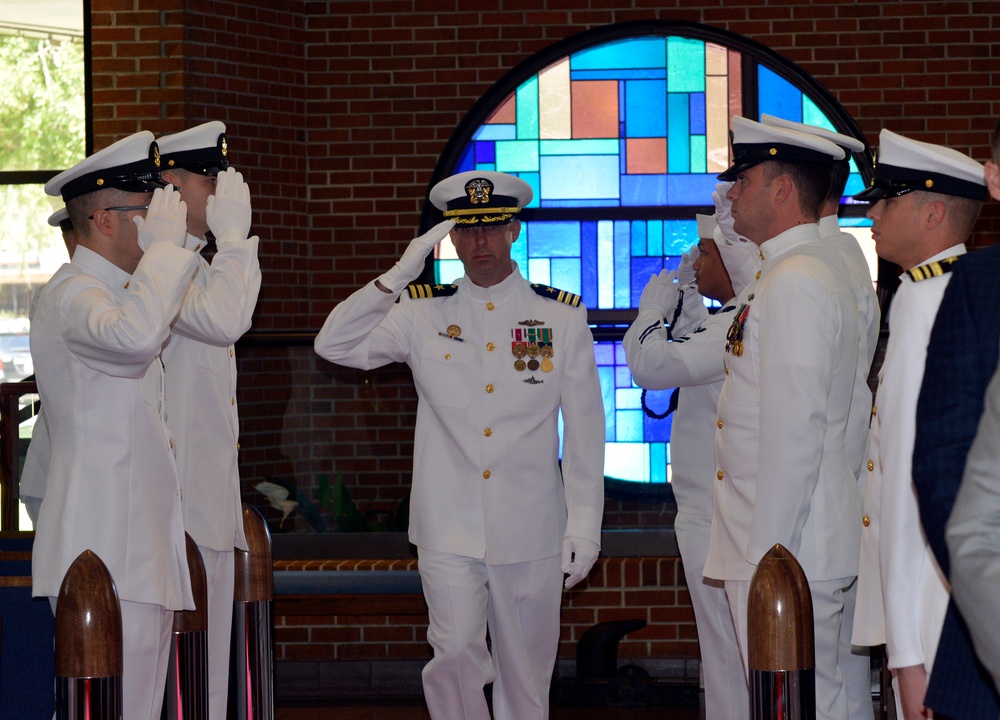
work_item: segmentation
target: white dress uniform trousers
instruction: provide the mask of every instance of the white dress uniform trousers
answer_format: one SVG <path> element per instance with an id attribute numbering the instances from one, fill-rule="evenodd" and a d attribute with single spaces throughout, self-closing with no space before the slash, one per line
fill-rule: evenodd
<path id="1" fill-rule="evenodd" d="M 51 435 L 52 451 L 44 501 L 40 509 L 33 552 L 33 595 L 57 598 L 64 573 L 80 553 L 89 548 L 98 555 L 111 572 L 126 618 L 134 610 L 142 615 L 156 614 L 169 626 L 173 610 L 194 609 L 187 566 L 180 489 L 163 412 L 163 390 L 160 351 L 196 268 L 197 258 L 188 250 L 162 243 L 150 247 L 131 276 L 85 247 L 79 247 L 70 263 L 61 267 L 38 293 L 32 308 L 31 330 L 36 376 Z M 134 627 L 125 632 L 123 687 L 127 719 L 160 717 L 165 669 L 149 652 L 133 646 Z"/>
<path id="2" fill-rule="evenodd" d="M 445 640 L 469 632 L 446 626 L 457 618 L 481 617 L 483 598 L 477 587 L 486 573 L 491 637 L 494 643 L 494 705 L 497 720 L 535 720 L 547 717 L 547 698 L 558 634 L 558 622 L 548 633 L 536 630 L 558 618 L 561 547 L 565 535 L 599 543 L 603 506 L 604 409 L 585 309 L 567 304 L 574 297 L 527 284 L 515 267 L 511 276 L 487 289 L 461 278 L 453 289 L 421 286 L 426 297 L 414 299 L 404 294 L 399 303 L 369 283 L 335 308 L 314 343 L 319 355 L 338 364 L 365 369 L 405 361 L 412 370 L 418 397 L 409 537 L 424 558 L 434 553 L 457 556 L 452 564 L 479 566 L 476 582 L 452 583 L 451 600 L 459 609 L 442 608 L 438 572 L 420 564 L 420 574 L 430 573 L 424 586 L 432 620 L 428 635 L 436 656 L 423 674 L 429 707 L 446 684 L 449 697 L 470 698 L 482 693 L 483 674 L 454 658 L 467 650 Z M 517 371 L 512 347 L 532 329 L 547 331 L 552 355 L 542 369 Z M 503 659 L 518 656 L 496 646 L 516 638 L 523 644 L 530 669 L 505 667 Z M 466 717 L 460 703 L 433 710 L 435 719 Z M 557 426 L 560 409 L 564 423 L 561 473 Z M 480 630 L 472 655 L 485 653 L 485 632 Z M 508 596 L 519 591 L 517 610 L 507 608 Z M 539 566 L 556 578 L 536 579 Z M 534 598 L 522 591 L 533 587 Z"/>
<path id="3" fill-rule="evenodd" d="M 226 718 L 233 599 L 234 547 L 247 550 L 243 529 L 240 486 L 237 462 L 239 422 L 236 398 L 237 376 L 234 343 L 249 329 L 262 278 L 257 257 L 258 237 L 220 244 L 211 264 L 199 257 L 198 269 L 162 352 L 164 368 L 167 423 L 173 437 L 182 492 L 185 530 L 198 545 L 206 568 L 208 602 L 209 718 Z M 185 246 L 196 254 L 204 244 L 202 240 L 188 234 Z"/>
<path id="4" fill-rule="evenodd" d="M 861 507 L 857 481 L 845 441 L 857 370 L 859 339 L 855 294 L 839 252 L 821 241 L 816 223 L 792 228 L 761 245 L 763 260 L 760 280 L 747 286 L 737 300 L 734 321 L 742 327 L 742 355 L 725 354 L 727 374 L 720 396 L 716 442 L 717 463 L 712 538 L 704 575 L 726 582 L 728 592 L 737 583 L 749 583 L 758 561 L 777 542 L 795 555 L 808 578 L 815 602 L 839 607 L 816 616 L 817 718 L 848 718 L 847 702 L 840 665 L 843 596 L 856 577 L 860 536 L 856 519 Z M 734 617 L 741 640 L 746 638 L 745 608 Z"/>
<path id="5" fill-rule="evenodd" d="M 747 684 L 733 620 L 723 584 L 702 577 L 711 534 L 712 494 L 715 477 L 714 448 L 719 394 L 725 374 L 723 351 L 727 331 L 732 321 L 735 305 L 730 301 L 714 315 L 705 317 L 700 327 L 693 328 L 685 335 L 669 340 L 661 318 L 642 309 L 622 341 L 627 360 L 635 382 L 645 389 L 681 388 L 671 427 L 671 483 L 677 505 L 674 527 L 696 620 L 704 681 L 706 717 L 722 720 L 746 720 L 749 712 Z M 702 302 L 702 296 L 685 292 L 683 303 Z"/>

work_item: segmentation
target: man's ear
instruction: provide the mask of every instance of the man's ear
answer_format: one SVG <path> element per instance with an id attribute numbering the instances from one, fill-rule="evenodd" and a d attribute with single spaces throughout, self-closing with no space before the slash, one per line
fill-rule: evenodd
<path id="1" fill-rule="evenodd" d="M 985 177 L 990 194 L 995 200 L 1000 200 L 1000 167 L 994 161 L 987 161 L 985 164 Z"/>
<path id="2" fill-rule="evenodd" d="M 936 228 L 944 222 L 947 215 L 947 207 L 945 203 L 940 201 L 935 200 L 925 204 L 921 209 L 922 218 L 928 230 Z"/>
<path id="3" fill-rule="evenodd" d="M 167 170 L 160 173 L 163 180 L 173 185 L 176 189 L 180 189 L 180 174 L 173 170 Z"/>
<path id="4" fill-rule="evenodd" d="M 115 220 L 111 217 L 111 212 L 101 209 L 94 211 L 92 218 L 92 222 L 99 233 L 110 238 L 114 232 L 114 224 Z"/>
<path id="5" fill-rule="evenodd" d="M 511 233 L 512 243 L 517 241 L 520 233 L 521 228 L 521 224 L 519 220 L 515 219 L 512 224 L 513 225 Z"/>

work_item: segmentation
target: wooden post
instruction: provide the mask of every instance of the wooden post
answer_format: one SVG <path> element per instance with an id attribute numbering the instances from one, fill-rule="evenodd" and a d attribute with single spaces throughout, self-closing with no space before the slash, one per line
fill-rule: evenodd
<path id="1" fill-rule="evenodd" d="M 196 608 L 191 611 L 175 611 L 169 663 L 164 701 L 163 719 L 168 720 L 209 720 L 208 629 L 207 588 L 205 568 L 199 549 L 193 539 L 186 533 L 186 552 L 192 591 Z"/>
<path id="2" fill-rule="evenodd" d="M 807 579 L 795 557 L 779 543 L 763 556 L 752 578 L 749 590 L 747 615 L 748 629 L 748 658 L 751 720 L 815 720 L 815 662 L 813 616 L 811 597 Z"/>
<path id="3" fill-rule="evenodd" d="M 273 571 L 270 535 L 262 514 L 245 502 L 242 507 L 245 534 L 249 551 L 235 550 L 235 567 L 233 647 L 234 661 L 233 680 L 230 684 L 230 706 L 238 720 L 274 720 L 273 659 L 270 610 L 273 597 Z"/>
<path id="4" fill-rule="evenodd" d="M 122 687 L 123 655 L 122 616 L 116 589 L 110 574 L 103 562 L 91 550 L 85 550 L 72 564 L 64 577 L 57 602 L 55 628 L 56 720 L 121 720 L 123 711 L 123 691 Z"/>

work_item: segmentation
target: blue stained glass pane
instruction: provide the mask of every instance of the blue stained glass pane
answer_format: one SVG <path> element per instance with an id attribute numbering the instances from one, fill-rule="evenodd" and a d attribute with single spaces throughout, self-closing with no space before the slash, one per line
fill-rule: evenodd
<path id="1" fill-rule="evenodd" d="M 666 79 L 666 69 L 612 69 L 610 70 L 581 70 L 583 71 L 572 70 L 570 74 L 570 79 L 574 81 L 579 80 L 623 80 L 646 79 Z"/>
<path id="2" fill-rule="evenodd" d="M 619 41 L 593 47 L 571 55 L 570 66 L 572 71 L 594 69 L 625 68 L 664 68 L 666 60 L 666 39 L 655 37 L 640 37 L 623 41 Z"/>
<path id="3" fill-rule="evenodd" d="M 536 74 L 516 89 L 516 133 L 518 139 L 537 139 L 539 135 L 538 102 L 538 77 Z"/>
<path id="4" fill-rule="evenodd" d="M 588 307 L 597 307 L 598 291 L 598 265 L 597 242 L 597 222 L 583 222 L 581 226 L 581 298 Z"/>
<path id="5" fill-rule="evenodd" d="M 627 366 L 616 366 L 616 404 L 619 409 L 639 409 L 641 390 L 633 385 L 631 374 Z"/>
<path id="6" fill-rule="evenodd" d="M 533 140 L 518 140 L 516 141 L 499 141 L 495 143 L 496 159 L 496 169 L 503 172 L 534 172 L 539 170 L 539 163 L 538 142 Z"/>
<path id="7" fill-rule="evenodd" d="M 872 221 L 865 217 L 856 218 L 842 217 L 838 219 L 839 225 L 846 227 L 869 227 L 872 225 Z"/>
<path id="8" fill-rule="evenodd" d="M 780 77 L 776 73 L 762 65 L 758 65 L 758 104 L 760 114 L 765 113 L 796 122 L 802 122 L 802 93 L 786 80 Z"/>
<path id="9" fill-rule="evenodd" d="M 668 175 L 623 175 L 621 179 L 621 205 L 634 207 L 639 206 L 654 206 L 667 204 L 667 191 Z"/>
<path id="10" fill-rule="evenodd" d="M 631 308 L 630 277 L 630 223 L 626 221 L 616 221 L 614 227 L 614 308 Z"/>
<path id="11" fill-rule="evenodd" d="M 659 273 L 663 268 L 663 262 L 662 258 L 657 258 L 633 257 L 632 263 L 631 286 L 632 307 L 638 307 L 639 300 L 642 292 L 652 275 Z"/>
<path id="12" fill-rule="evenodd" d="M 616 413 L 617 417 L 617 424 L 615 436 L 616 441 L 621 442 L 641 442 L 643 439 L 643 425 L 642 420 L 645 414 L 640 410 L 620 410 Z"/>
<path id="13" fill-rule="evenodd" d="M 540 155 L 619 155 L 620 142 L 617 138 L 603 139 L 552 140 L 542 140 L 539 144 Z"/>
<path id="14" fill-rule="evenodd" d="M 541 201 L 541 207 L 555 208 L 558 207 L 583 207 L 587 208 L 606 207 L 618 207 L 620 204 L 617 199 L 585 199 L 565 200 L 561 199 L 551 200 L 547 199 Z"/>
<path id="15" fill-rule="evenodd" d="M 595 356 L 598 366 L 613 366 L 615 358 L 615 343 L 600 342 L 594 344 L 595 352 Z"/>
<path id="16" fill-rule="evenodd" d="M 547 156 L 541 158 L 541 191 L 543 206 L 548 199 L 615 199 L 619 198 L 618 171 L 618 157 L 600 155 L 579 157 Z"/>
<path id="17" fill-rule="evenodd" d="M 552 259 L 551 266 L 550 272 L 551 278 L 550 284 L 562 290 L 583 296 L 582 295 L 581 278 L 581 264 L 580 259 Z"/>
<path id="18" fill-rule="evenodd" d="M 435 277 L 436 282 L 448 284 L 453 282 L 464 275 L 464 268 L 460 260 L 436 260 Z"/>
<path id="19" fill-rule="evenodd" d="M 712 205 L 711 193 L 715 190 L 715 186 L 718 181 L 715 174 L 674 174 L 666 176 L 667 192 L 667 204 L 674 206 L 681 205 L 708 206 Z"/>
<path id="20" fill-rule="evenodd" d="M 475 142 L 475 155 L 477 163 L 495 163 L 495 146 L 493 142 Z"/>
<path id="21" fill-rule="evenodd" d="M 649 443 L 650 483 L 663 484 L 667 482 L 666 466 L 667 462 L 666 453 L 667 444 L 662 442 Z"/>
<path id="22" fill-rule="evenodd" d="M 705 88 L 705 47 L 703 41 L 678 37 L 669 37 L 667 43 L 669 92 L 674 93 L 703 92 Z"/>
<path id="23" fill-rule="evenodd" d="M 853 173 L 849 175 L 847 183 L 845 187 L 844 195 L 848 196 L 852 196 L 860 192 L 866 188 L 865 183 L 860 174 Z"/>
<path id="24" fill-rule="evenodd" d="M 678 255 L 689 250 L 692 245 L 696 244 L 698 240 L 696 220 L 671 220 L 664 222 L 664 247 L 666 255 Z"/>
<path id="25" fill-rule="evenodd" d="M 579 257 L 581 252 L 580 241 L 580 223 L 572 220 L 567 222 L 553 222 L 537 223 L 533 225 L 529 238 L 529 254 L 532 258 L 545 257 Z"/>
<path id="26" fill-rule="evenodd" d="M 475 168 L 474 161 L 474 143 L 469 143 L 464 149 L 455 168 L 455 173 L 463 172 L 467 170 L 471 170 Z"/>
<path id="27" fill-rule="evenodd" d="M 631 236 L 631 253 L 633 257 L 637 255 L 643 255 L 646 247 L 646 225 L 645 221 L 635 221 L 632 223 Z"/>
<path id="28" fill-rule="evenodd" d="M 659 420 L 644 416 L 644 432 L 645 440 L 652 441 L 669 442 L 673 415 Z M 672 390 L 647 392 L 646 401 L 648 407 L 655 412 L 660 413 L 665 412 L 669 405 L 669 401 Z"/>
<path id="29" fill-rule="evenodd" d="M 824 128 L 833 131 L 837 131 L 832 122 L 811 98 L 803 94 L 802 99 L 802 105 L 803 109 L 802 114 L 804 123 Z"/>
<path id="30" fill-rule="evenodd" d="M 529 258 L 527 262 L 528 272 L 528 280 L 531 282 L 546 285 L 552 285 L 550 269 L 550 261 L 547 259 L 533 259 Z"/>
<path id="31" fill-rule="evenodd" d="M 615 356 L 614 354 L 616 364 L 623 366 L 627 366 L 627 358 L 622 344 L 616 342 L 615 345 Z"/>
<path id="32" fill-rule="evenodd" d="M 614 280 L 615 276 L 614 227 L 613 223 L 606 221 L 597 222 L 598 236 L 597 246 L 598 260 L 598 307 L 608 309 L 615 308 L 615 293 Z"/>
<path id="33" fill-rule="evenodd" d="M 476 163 L 476 164 L 474 169 L 481 170 L 496 170 L 496 166 L 495 163 Z"/>
<path id="34" fill-rule="evenodd" d="M 704 92 L 692 93 L 689 97 L 689 121 L 690 131 L 692 134 L 703 135 L 706 133 L 706 101 Z"/>
<path id="35" fill-rule="evenodd" d="M 688 100 L 690 95 L 682 93 L 671 93 L 668 97 L 668 116 L 669 120 L 668 141 L 668 173 L 690 173 L 689 112 Z"/>
<path id="36" fill-rule="evenodd" d="M 524 207 L 531 208 L 539 207 L 540 189 L 540 175 L 536 172 L 522 172 L 517 175 L 531 186 L 533 193 L 532 200 Z"/>
<path id="37" fill-rule="evenodd" d="M 663 137 L 667 132 L 666 105 L 666 81 L 631 81 L 626 83 L 626 113 L 625 120 L 627 137 Z"/>
<path id="38" fill-rule="evenodd" d="M 515 124 L 484 124 L 473 134 L 473 140 L 480 141 L 511 140 L 516 139 L 517 135 L 517 130 Z"/>
<path id="39" fill-rule="evenodd" d="M 524 234 L 527 229 L 527 225 L 522 225 L 522 236 L 513 245 L 511 249 L 511 258 L 517 263 L 523 274 L 528 272 L 528 259 L 527 255 L 528 243 Z"/>
<path id="40" fill-rule="evenodd" d="M 645 254 L 649 256 L 656 257 L 662 256 L 663 252 L 663 226 L 662 221 L 649 221 L 647 224 L 647 246 Z"/>
<path id="41" fill-rule="evenodd" d="M 707 166 L 707 149 L 706 136 L 702 135 L 691 135 L 690 138 L 691 173 L 705 173 Z"/>
<path id="42" fill-rule="evenodd" d="M 601 386 L 603 402 L 605 411 L 606 440 L 613 441 L 615 436 L 615 424 L 616 416 L 614 400 L 615 387 L 614 376 L 614 365 L 603 365 L 599 364 L 598 369 L 599 381 Z"/>

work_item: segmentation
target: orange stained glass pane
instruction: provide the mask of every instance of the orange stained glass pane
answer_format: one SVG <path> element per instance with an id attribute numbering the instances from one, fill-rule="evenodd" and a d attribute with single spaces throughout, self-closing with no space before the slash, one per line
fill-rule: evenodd
<path id="1" fill-rule="evenodd" d="M 742 98 L 742 57 L 741 53 L 734 51 L 729 51 L 729 112 L 730 116 L 741 115 L 743 107 Z"/>
<path id="2" fill-rule="evenodd" d="M 667 149 L 666 138 L 634 138 L 626 140 L 626 174 L 665 174 L 667 170 Z"/>
<path id="3" fill-rule="evenodd" d="M 573 138 L 613 138 L 619 136 L 618 125 L 619 108 L 618 103 L 618 83 L 614 81 L 577 81 L 571 83 L 571 94 L 573 111 L 572 118 Z"/>
<path id="4" fill-rule="evenodd" d="M 516 93 L 511 93 L 497 108 L 489 118 L 485 122 L 488 124 L 514 124 L 516 121 Z"/>
<path id="5" fill-rule="evenodd" d="M 538 76 L 539 118 L 539 139 L 572 139 L 572 121 L 570 95 L 570 59 L 567 57 L 541 71 Z"/>

